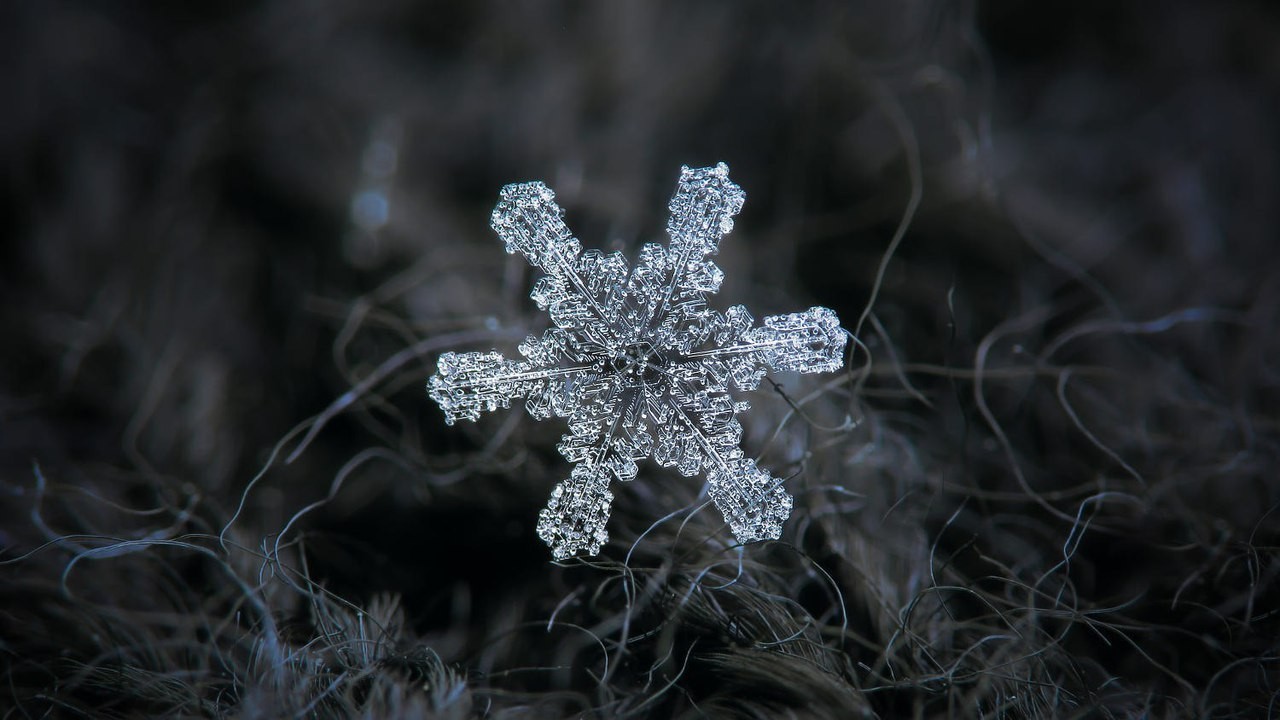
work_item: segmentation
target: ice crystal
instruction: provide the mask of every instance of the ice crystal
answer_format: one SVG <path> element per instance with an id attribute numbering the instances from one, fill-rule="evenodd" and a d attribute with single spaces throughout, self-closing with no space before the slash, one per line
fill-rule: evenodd
<path id="1" fill-rule="evenodd" d="M 428 392 L 441 407 L 449 424 L 523 400 L 534 418 L 567 417 L 569 429 L 557 449 L 573 466 L 569 478 L 555 487 L 536 529 L 558 560 L 582 552 L 595 555 L 606 540 L 613 478 L 630 482 L 638 472 L 637 462 L 648 457 L 689 477 L 704 471 L 712 498 L 740 543 L 778 538 L 792 507 L 792 496 L 740 449 L 742 428 L 735 416 L 749 406 L 730 395 L 730 382 L 740 390 L 756 389 L 766 369 L 810 373 L 840 369 L 846 337 L 834 312 L 824 307 L 765 318 L 758 327 L 741 304 L 722 313 L 708 307 L 704 295 L 716 292 L 725 276 L 711 260 L 746 196 L 729 178 L 726 164 L 708 168 L 683 169 L 669 208 L 669 244 L 644 244 L 633 270 L 621 254 L 584 250 L 564 222 L 553 192 L 541 181 L 504 186 L 490 223 L 510 254 L 518 252 L 543 273 L 529 295 L 542 310 L 548 311 L 554 326 L 519 345 L 520 360 L 507 359 L 497 352 L 443 353 Z"/>

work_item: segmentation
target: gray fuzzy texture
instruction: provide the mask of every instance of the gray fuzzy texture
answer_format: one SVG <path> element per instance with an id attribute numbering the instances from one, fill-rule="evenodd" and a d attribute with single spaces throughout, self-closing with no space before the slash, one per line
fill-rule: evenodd
<path id="1" fill-rule="evenodd" d="M 730 717 L 1266 717 L 1280 714 L 1280 426 L 1279 142 L 1280 16 L 1265 3 L 816 3 L 267 2 L 194 5 L 16 2 L 0 11 L 2 197 L 9 228 L 0 263 L 0 717 Z M 583 244 L 630 253 L 660 233 L 677 168 L 726 161 L 750 200 L 716 260 L 728 276 L 721 295 L 765 315 L 820 304 L 834 309 L 858 339 L 843 374 L 774 377 L 753 395 L 742 446 L 785 480 L 797 503 L 780 541 L 738 547 L 699 484 L 650 463 L 616 492 L 609 542 L 596 558 L 553 563 L 533 532 L 538 510 L 569 468 L 554 450 L 563 425 L 531 422 L 519 409 L 451 427 L 421 389 L 441 352 L 513 347 L 546 321 L 529 300 L 528 268 L 503 253 L 486 222 L 502 185 L 539 178 L 552 186 Z"/>

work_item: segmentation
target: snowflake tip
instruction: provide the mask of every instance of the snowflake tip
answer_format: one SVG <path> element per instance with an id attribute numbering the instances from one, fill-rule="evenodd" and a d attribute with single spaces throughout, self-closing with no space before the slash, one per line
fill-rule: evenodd
<path id="1" fill-rule="evenodd" d="M 804 312 L 765 317 L 762 326 L 744 332 L 744 340 L 762 345 L 765 359 L 776 371 L 811 373 L 836 371 L 843 366 L 843 355 L 847 338 L 835 313 L 828 308 L 816 306 Z"/>
<path id="2" fill-rule="evenodd" d="M 499 201 L 491 216 L 491 227 L 503 242 L 507 253 L 520 252 L 534 265 L 554 273 L 575 259 L 581 248 L 563 220 L 563 211 L 555 201 L 555 193 L 541 181 L 505 185 L 502 189 Z"/>
<path id="3" fill-rule="evenodd" d="M 668 229 L 673 249 L 689 249 L 702 256 L 717 253 L 719 240 L 733 230 L 733 216 L 740 212 L 745 202 L 745 192 L 728 178 L 728 165 L 720 163 L 713 167 L 701 168 L 683 167 L 676 191 L 669 204 L 670 215 Z"/>
<path id="4" fill-rule="evenodd" d="M 547 505 L 540 513 L 537 528 L 538 536 L 552 548 L 553 557 L 558 560 L 567 558 L 585 551 L 588 555 L 595 555 L 609 538 L 606 528 L 613 496 L 609 489 L 609 473 L 602 468 L 593 468 L 585 463 L 574 466 L 569 479 L 556 486 Z"/>

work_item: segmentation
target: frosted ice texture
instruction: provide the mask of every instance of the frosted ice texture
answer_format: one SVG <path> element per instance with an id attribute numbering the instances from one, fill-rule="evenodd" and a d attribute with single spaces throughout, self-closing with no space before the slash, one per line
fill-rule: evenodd
<path id="1" fill-rule="evenodd" d="M 557 448 L 573 466 L 569 478 L 555 487 L 536 529 L 558 560 L 580 553 L 595 555 L 606 541 L 613 478 L 628 482 L 636 477 L 638 461 L 649 457 L 688 476 L 705 473 L 711 497 L 741 543 L 778 538 L 793 501 L 774 477 L 745 455 L 739 446 L 742 429 L 735 416 L 749 405 L 734 400 L 729 389 L 755 390 L 767 369 L 808 373 L 835 371 L 841 367 L 846 337 L 834 312 L 824 307 L 764 318 L 758 327 L 745 307 L 737 305 L 722 313 L 706 306 L 705 295 L 717 291 L 725 275 L 711 260 L 746 199 L 743 190 L 729 180 L 727 166 L 684 168 L 669 206 L 668 244 L 644 244 L 633 269 L 621 254 L 583 249 L 566 225 L 552 191 L 540 181 L 504 186 L 490 223 L 509 253 L 519 253 L 544 273 L 529 295 L 555 324 L 540 337 L 528 336 L 518 348 L 521 360 L 510 360 L 495 352 L 443 353 L 427 388 L 450 424 L 523 400 L 534 418 L 567 417 L 569 429 Z"/>

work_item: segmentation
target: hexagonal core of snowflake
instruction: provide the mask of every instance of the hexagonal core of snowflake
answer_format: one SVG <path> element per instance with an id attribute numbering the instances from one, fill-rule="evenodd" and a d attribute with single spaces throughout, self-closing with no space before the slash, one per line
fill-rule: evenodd
<path id="1" fill-rule="evenodd" d="M 706 307 L 705 296 L 718 290 L 724 274 L 711 260 L 745 198 L 723 163 L 711 168 L 684 168 L 669 207 L 668 245 L 645 244 L 633 269 L 619 253 L 584 252 L 565 224 L 551 189 L 538 182 L 506 186 L 491 222 L 509 253 L 519 252 L 546 275 L 534 285 L 531 298 L 550 315 L 554 326 L 539 337 L 529 336 L 519 347 L 523 360 L 507 360 L 497 352 L 443 353 L 428 389 L 451 424 L 524 398 L 533 418 L 565 417 L 569 430 L 557 448 L 574 466 L 569 478 L 557 486 L 539 518 L 538 533 L 559 559 L 583 552 L 595 555 L 606 540 L 612 480 L 630 481 L 637 475 L 637 461 L 649 457 L 688 476 L 705 471 L 711 496 L 740 542 L 777 538 L 793 504 L 780 482 L 761 469 L 740 449 L 741 427 L 735 416 L 748 405 L 734 400 L 729 389 L 754 390 L 767 369 L 809 373 L 840 369 L 846 337 L 834 313 L 825 308 L 767 317 L 757 327 L 745 307 L 735 306 L 722 313 Z"/>
<path id="2" fill-rule="evenodd" d="M 627 345 L 616 353 L 610 362 L 614 371 L 622 375 L 629 383 L 652 384 L 662 377 L 665 361 L 664 357 L 650 342 L 642 341 Z"/>

